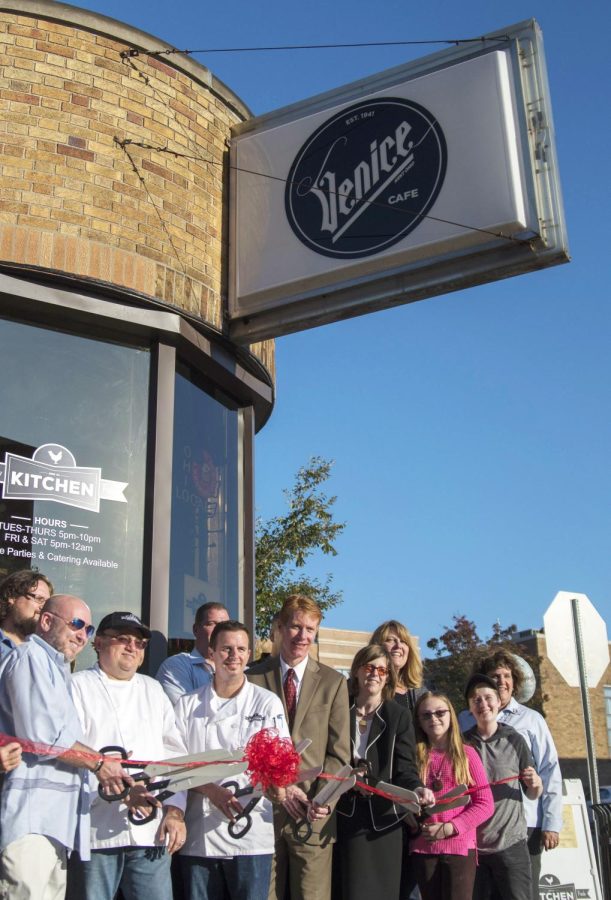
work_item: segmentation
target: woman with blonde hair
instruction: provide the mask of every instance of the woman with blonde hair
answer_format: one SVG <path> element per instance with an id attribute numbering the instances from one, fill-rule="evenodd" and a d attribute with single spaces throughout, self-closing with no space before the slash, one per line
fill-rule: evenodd
<path id="1" fill-rule="evenodd" d="M 429 817 L 419 833 L 411 841 L 410 850 L 417 881 L 423 900 L 471 900 L 476 872 L 476 827 L 491 818 L 494 811 L 494 803 L 485 770 L 475 749 L 463 743 L 455 711 L 445 694 L 427 691 L 417 701 L 415 715 L 416 748 L 420 776 L 424 784 L 439 797 L 460 784 L 466 784 L 471 791 L 466 805 L 436 813 Z"/>
<path id="2" fill-rule="evenodd" d="M 370 643 L 384 646 L 390 655 L 396 675 L 396 684 L 394 700 L 408 707 L 413 714 L 418 697 L 427 690 L 423 685 L 423 666 L 417 642 L 404 625 L 396 620 L 388 620 L 376 628 L 370 639 Z"/>

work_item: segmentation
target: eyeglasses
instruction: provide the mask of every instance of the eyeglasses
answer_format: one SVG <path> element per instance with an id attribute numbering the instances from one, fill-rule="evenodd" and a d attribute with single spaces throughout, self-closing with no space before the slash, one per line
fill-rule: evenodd
<path id="1" fill-rule="evenodd" d="M 419 713 L 419 717 L 421 720 L 428 721 L 434 718 L 442 720 L 449 711 L 448 709 L 442 709 L 440 710 L 426 711 Z"/>
<path id="2" fill-rule="evenodd" d="M 132 643 L 137 650 L 145 650 L 150 640 L 143 638 L 138 638 L 133 635 L 123 634 L 116 635 L 108 634 L 99 635 L 99 636 L 108 637 L 111 641 L 119 644 L 127 648 Z"/>
<path id="3" fill-rule="evenodd" d="M 377 666 L 373 664 L 366 664 L 362 666 L 362 667 L 365 672 L 370 675 L 377 674 L 381 678 L 386 677 L 388 673 L 387 667 L 383 666 Z"/>
<path id="4" fill-rule="evenodd" d="M 29 599 L 34 601 L 42 605 L 47 601 L 48 597 L 39 595 L 29 592 L 27 592 L 24 596 Z"/>
<path id="5" fill-rule="evenodd" d="M 47 610 L 46 612 L 58 618 L 70 627 L 75 632 L 85 630 L 87 638 L 91 638 L 95 632 L 95 626 L 88 624 L 83 620 L 76 617 L 70 620 L 65 619 L 54 612 Z"/>

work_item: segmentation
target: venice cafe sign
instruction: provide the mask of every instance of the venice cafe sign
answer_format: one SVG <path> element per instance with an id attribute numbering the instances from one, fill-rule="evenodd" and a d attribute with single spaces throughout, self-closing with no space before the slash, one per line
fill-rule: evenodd
<path id="1" fill-rule="evenodd" d="M 235 126 L 230 151 L 229 327 L 232 339 L 246 343 L 569 261 L 541 31 L 535 21 L 528 21 Z"/>

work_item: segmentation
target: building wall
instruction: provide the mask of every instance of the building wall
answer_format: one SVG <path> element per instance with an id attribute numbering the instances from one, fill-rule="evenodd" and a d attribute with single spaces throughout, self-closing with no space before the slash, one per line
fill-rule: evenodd
<path id="1" fill-rule="evenodd" d="M 180 308 L 222 332 L 226 263 L 227 142 L 231 126 L 250 116 L 246 106 L 205 68 L 179 53 L 165 58 L 126 52 L 168 47 L 161 41 L 106 17 L 45 0 L 12 0 L 0 4 L 0 264 L 58 273 L 119 288 Z M 271 371 L 273 367 L 273 341 L 252 347 Z"/>
<path id="2" fill-rule="evenodd" d="M 539 658 L 539 670 L 536 675 L 540 678 L 543 695 L 543 712 L 554 739 L 560 759 L 563 776 L 567 778 L 580 778 L 586 790 L 588 785 L 587 766 L 587 754 L 580 689 L 570 687 L 547 656 L 545 637 L 541 632 L 520 643 L 524 644 L 532 655 Z M 611 664 L 595 688 L 590 688 L 589 694 L 598 769 L 599 784 L 611 784 L 611 756 L 608 739 L 604 693 L 604 685 L 611 685 Z"/>
<path id="3" fill-rule="evenodd" d="M 359 631 L 321 627 L 318 636 L 318 659 L 323 663 L 343 672 L 349 672 L 352 661 L 357 651 L 368 644 L 371 635 L 371 631 Z"/>

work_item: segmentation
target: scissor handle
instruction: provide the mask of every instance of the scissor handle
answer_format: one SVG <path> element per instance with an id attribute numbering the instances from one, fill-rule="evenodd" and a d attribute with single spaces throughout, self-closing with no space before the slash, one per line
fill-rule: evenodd
<path id="1" fill-rule="evenodd" d="M 125 787 L 123 791 L 117 794 L 108 794 L 104 792 L 101 784 L 98 785 L 98 793 L 101 798 L 107 802 L 115 802 L 123 800 L 128 796 L 130 789 L 130 785 L 124 781 Z M 100 749 L 100 753 L 104 755 L 112 753 L 119 754 L 121 759 L 125 761 L 129 759 L 126 751 L 123 747 L 116 745 L 109 745 Z"/>
<path id="2" fill-rule="evenodd" d="M 248 808 L 251 804 L 248 804 L 241 813 L 228 823 L 228 830 L 230 835 L 235 839 L 239 839 L 245 836 L 250 830 L 252 826 L 252 818 L 249 813 Z M 242 819 L 246 820 L 240 828 L 239 824 Z"/>
<path id="3" fill-rule="evenodd" d="M 143 825 L 155 819 L 157 815 L 157 811 L 158 807 L 152 805 L 151 812 L 145 816 L 140 814 L 136 814 L 134 810 L 130 808 L 128 811 L 128 818 L 131 823 L 136 826 Z"/>
<path id="4" fill-rule="evenodd" d="M 242 810 L 240 814 L 235 817 L 233 821 L 229 822 L 228 829 L 231 836 L 236 839 L 240 839 L 250 831 L 253 823 L 251 813 L 261 798 L 260 796 L 252 798 Z M 238 827 L 238 823 L 243 819 L 247 820 L 242 827 Z"/>
<path id="5" fill-rule="evenodd" d="M 306 843 L 310 838 L 312 834 L 312 825 L 306 817 L 299 820 L 294 820 L 293 825 L 293 833 L 296 840 L 301 843 Z"/>
<path id="6" fill-rule="evenodd" d="M 228 789 L 233 789 L 234 796 L 237 796 L 237 793 L 240 789 L 238 782 L 234 780 L 228 781 L 222 783 L 221 787 Z"/>
<path id="7" fill-rule="evenodd" d="M 240 839 L 248 833 L 252 826 L 252 818 L 250 815 L 250 811 L 254 805 L 252 799 L 233 820 L 228 823 L 228 829 L 230 836 L 236 839 Z M 234 797 L 237 797 L 240 790 L 240 787 L 237 781 L 223 782 L 222 787 L 233 791 Z M 240 827 L 238 823 L 243 819 L 245 820 L 244 824 Z"/>

